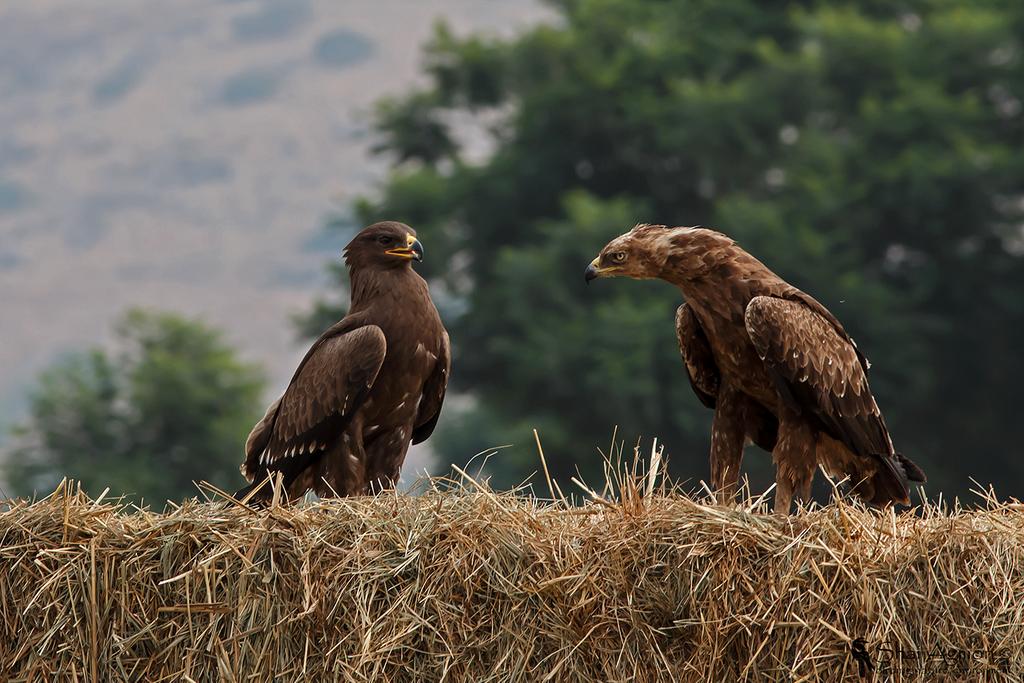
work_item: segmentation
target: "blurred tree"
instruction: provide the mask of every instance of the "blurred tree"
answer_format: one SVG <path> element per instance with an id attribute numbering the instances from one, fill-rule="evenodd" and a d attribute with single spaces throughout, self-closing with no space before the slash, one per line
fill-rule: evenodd
<path id="1" fill-rule="evenodd" d="M 925 0 L 847 2 L 734 0 L 557 0 L 561 20 L 509 40 L 455 37 L 442 25 L 425 54 L 430 87 L 382 107 L 380 150 L 395 158 L 392 175 L 378 196 L 356 205 L 363 222 L 389 217 L 414 224 L 428 248 L 427 273 L 453 303 L 448 318 L 456 351 L 453 386 L 476 397 L 470 414 L 442 419 L 441 452 L 450 461 L 499 443 L 518 444 L 490 461 L 498 482 L 510 484 L 538 466 L 528 427 L 540 426 L 550 461 L 560 476 L 597 466 L 594 445 L 606 442 L 615 424 L 624 438 L 659 436 L 667 445 L 677 474 L 705 477 L 709 414 L 690 394 L 673 339 L 672 319 L 680 295 L 665 283 L 605 282 L 584 291 L 581 271 L 603 243 L 638 222 L 711 225 L 725 231 L 787 279 L 812 293 L 838 314 L 875 363 L 871 380 L 898 446 L 929 471 L 932 491 L 965 494 L 971 476 L 1017 495 L 1024 493 L 1024 461 L 1014 451 L 1023 433 L 1014 404 L 1024 377 L 1024 119 L 1024 2 Z M 474 139 L 473 158 L 479 158 L 479 136 L 465 134 L 471 124 L 485 131 L 492 151 L 483 162 L 470 163 L 465 142 Z M 746 470 L 770 475 L 769 457 L 750 449 Z"/>
<path id="2" fill-rule="evenodd" d="M 199 322 L 168 314 L 130 310 L 117 325 L 118 352 L 95 349 L 74 355 L 44 372 L 32 397 L 28 421 L 14 429 L 14 438 L 5 458 L 4 477 L 17 494 L 48 493 L 65 476 L 81 481 L 89 493 L 96 496 L 105 488 L 161 507 L 165 500 L 179 500 L 197 493 L 193 480 L 205 480 L 229 489 L 238 483 L 243 440 L 259 416 L 264 378 L 258 367 L 241 362 L 216 332 Z"/>

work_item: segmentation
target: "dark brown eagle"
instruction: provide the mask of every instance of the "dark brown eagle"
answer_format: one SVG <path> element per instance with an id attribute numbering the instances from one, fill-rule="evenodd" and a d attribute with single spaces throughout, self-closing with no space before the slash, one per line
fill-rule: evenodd
<path id="1" fill-rule="evenodd" d="M 833 479 L 845 479 L 854 492 L 872 505 L 909 504 L 909 483 L 926 481 L 921 468 L 894 450 L 888 430 L 867 382 L 868 363 L 838 320 L 817 300 L 784 281 L 728 237 L 711 229 L 640 225 L 611 241 L 585 271 L 587 281 L 600 277 L 624 276 L 640 279 L 661 279 L 679 287 L 686 301 L 677 311 L 676 328 L 680 349 L 694 392 L 705 405 L 714 409 L 710 457 L 712 482 L 724 502 L 734 500 L 744 446 L 750 440 L 772 453 L 776 468 L 775 510 L 784 514 L 789 512 L 794 494 L 807 501 L 816 466 L 820 464 Z"/>
<path id="2" fill-rule="evenodd" d="M 287 389 L 248 435 L 241 472 L 252 484 L 235 494 L 239 499 L 264 483 L 268 475 L 281 475 L 289 499 L 296 499 L 312 488 L 319 496 L 363 494 L 374 488 L 392 486 L 397 480 L 410 443 L 417 444 L 428 438 L 436 425 L 445 395 L 450 368 L 449 338 L 429 294 L 427 283 L 411 267 L 412 260 L 422 261 L 423 250 L 413 228 L 391 221 L 376 223 L 359 232 L 344 251 L 350 275 L 351 304 L 347 316 L 324 332 L 313 344 L 297 368 Z M 263 486 L 256 495 L 264 500 L 271 495 L 271 486 Z"/>

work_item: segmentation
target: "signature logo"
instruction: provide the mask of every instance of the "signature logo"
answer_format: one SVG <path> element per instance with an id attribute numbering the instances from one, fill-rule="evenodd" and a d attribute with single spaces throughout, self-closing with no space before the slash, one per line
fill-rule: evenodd
<path id="1" fill-rule="evenodd" d="M 875 666 L 867 649 L 867 641 L 862 638 L 856 638 L 851 643 L 851 653 L 858 666 L 859 677 L 863 679 L 869 677 L 875 670 Z"/>
<path id="2" fill-rule="evenodd" d="M 944 674 L 965 677 L 991 672 L 1009 673 L 1024 673 L 1011 671 L 1011 657 L 1008 651 L 997 649 L 960 649 L 937 646 L 932 648 L 909 648 L 899 643 L 884 641 L 872 644 L 864 638 L 858 637 L 849 643 L 849 654 L 857 664 L 859 678 L 870 679 L 876 671 L 884 675 L 898 672 L 904 675 L 924 675 L 930 677 Z"/>

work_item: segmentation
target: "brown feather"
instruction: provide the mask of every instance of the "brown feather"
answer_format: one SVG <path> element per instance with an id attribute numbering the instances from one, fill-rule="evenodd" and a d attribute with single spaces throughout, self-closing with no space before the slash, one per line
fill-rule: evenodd
<path id="1" fill-rule="evenodd" d="M 700 323 L 689 306 L 683 304 L 677 309 L 676 320 L 676 331 L 681 355 L 692 387 L 699 400 L 708 408 L 716 409 L 721 377 L 710 345 Z M 747 401 L 743 408 L 744 432 L 749 439 L 762 448 L 769 451 L 773 449 L 777 440 L 778 422 L 774 415 L 755 402 Z"/>
<path id="2" fill-rule="evenodd" d="M 753 297 L 747 306 L 745 315 L 746 329 L 755 348 L 771 374 L 781 383 L 780 392 L 787 400 L 794 411 L 820 421 L 828 433 L 858 454 L 894 457 L 894 451 L 886 426 L 869 388 L 863 366 L 853 346 L 837 332 L 833 325 L 803 303 L 766 296 Z"/>
<path id="3" fill-rule="evenodd" d="M 339 333 L 330 330 L 314 343 L 282 397 L 275 404 L 274 416 L 269 422 L 274 426 L 266 438 L 261 440 L 262 448 L 247 450 L 246 470 L 253 475 L 260 464 L 282 467 L 281 460 L 303 454 L 297 450 L 314 443 L 329 443 L 342 433 L 372 387 L 385 357 L 387 344 L 381 329 L 374 324 Z M 268 422 L 266 416 L 253 433 Z"/>
<path id="4" fill-rule="evenodd" d="M 430 376 L 425 383 L 423 390 L 423 399 L 418 410 L 415 429 L 412 436 L 412 444 L 418 444 L 426 440 L 432 433 L 437 423 L 445 396 L 451 368 L 451 356 L 449 336 L 445 330 L 442 338 L 441 351 Z"/>
<path id="5" fill-rule="evenodd" d="M 676 317 L 676 332 L 681 355 L 692 387 L 699 400 L 708 408 L 715 408 L 720 381 L 720 372 L 715 364 L 712 351 L 705 334 L 691 308 L 684 303 L 678 307 Z"/>

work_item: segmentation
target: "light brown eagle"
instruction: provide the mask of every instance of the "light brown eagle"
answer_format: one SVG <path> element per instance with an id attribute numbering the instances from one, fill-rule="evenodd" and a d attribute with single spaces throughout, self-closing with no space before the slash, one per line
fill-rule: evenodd
<path id="1" fill-rule="evenodd" d="M 611 241 L 586 269 L 585 280 L 614 276 L 664 280 L 679 287 L 686 301 L 677 311 L 676 329 L 682 356 L 695 392 L 705 405 L 714 409 L 710 455 L 712 482 L 723 502 L 734 500 L 744 446 L 749 439 L 772 453 L 776 468 L 775 511 L 788 514 L 794 494 L 808 500 L 815 468 L 819 463 L 833 479 L 846 479 L 851 489 L 872 505 L 909 504 L 909 483 L 926 481 L 920 467 L 895 451 L 885 423 L 867 382 L 868 363 L 838 320 L 817 300 L 784 281 L 727 236 L 707 228 L 640 225 Z"/>
<path id="2" fill-rule="evenodd" d="M 321 496 L 363 494 L 375 488 L 392 486 L 397 480 L 410 443 L 420 443 L 431 435 L 440 414 L 450 371 L 450 340 L 429 294 L 427 284 L 411 267 L 412 260 L 422 261 L 423 250 L 412 227 L 391 221 L 376 223 L 359 232 L 344 251 L 350 275 L 351 306 L 347 315 L 323 333 L 313 344 L 300 363 L 287 389 L 248 435 L 241 472 L 252 484 L 235 494 L 239 499 L 264 483 L 269 475 L 281 474 L 288 497 L 293 500 L 312 488 Z M 264 500 L 271 496 L 271 486 L 262 486 L 255 496 Z"/>

